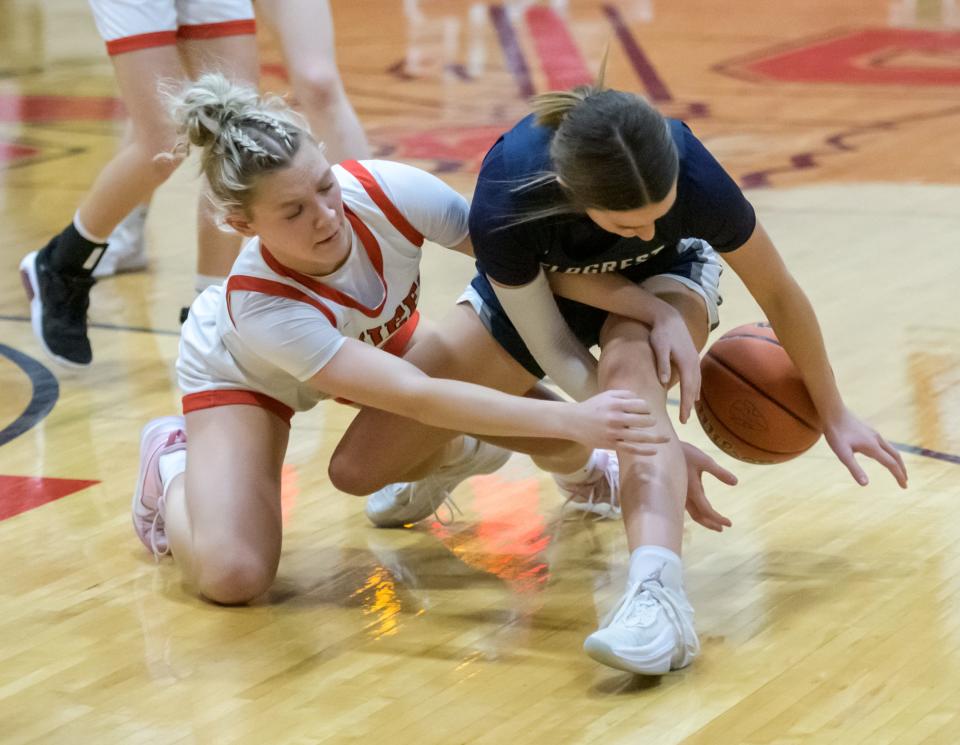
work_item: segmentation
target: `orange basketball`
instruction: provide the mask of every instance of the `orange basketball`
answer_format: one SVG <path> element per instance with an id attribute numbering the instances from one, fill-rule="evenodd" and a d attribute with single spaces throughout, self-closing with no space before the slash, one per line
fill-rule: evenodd
<path id="1" fill-rule="evenodd" d="M 696 412 L 705 432 L 716 445 L 731 456 L 749 463 L 771 464 L 787 461 L 809 449 L 822 434 L 819 416 L 797 369 L 781 345 L 768 323 L 753 323 L 738 327 L 726 333 L 711 345 L 701 361 L 702 380 L 700 398 L 696 405 Z"/>

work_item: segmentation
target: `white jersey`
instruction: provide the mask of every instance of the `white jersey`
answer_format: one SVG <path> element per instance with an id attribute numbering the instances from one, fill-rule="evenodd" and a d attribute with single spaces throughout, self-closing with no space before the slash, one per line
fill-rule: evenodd
<path id="1" fill-rule="evenodd" d="M 183 327 L 177 368 L 186 410 L 247 401 L 236 396 L 245 391 L 273 400 L 293 411 L 306 410 L 327 396 L 308 382 L 334 356 L 348 337 L 399 353 L 415 324 L 420 287 L 419 268 L 423 238 L 448 246 L 459 244 L 467 235 L 468 206 L 465 199 L 431 175 L 409 166 L 385 161 L 348 162 L 332 168 L 342 190 L 346 216 L 353 228 L 353 242 L 347 259 L 337 271 L 318 279 L 284 267 L 256 237 L 245 245 L 224 284 L 208 288 L 197 298 Z"/>

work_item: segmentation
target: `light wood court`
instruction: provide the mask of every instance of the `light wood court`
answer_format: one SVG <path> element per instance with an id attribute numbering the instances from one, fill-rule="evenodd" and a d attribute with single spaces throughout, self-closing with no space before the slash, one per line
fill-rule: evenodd
<path id="1" fill-rule="evenodd" d="M 251 608 L 216 608 L 185 591 L 170 560 L 155 564 L 131 530 L 129 510 L 142 423 L 180 410 L 174 375 L 179 308 L 193 298 L 195 167 L 182 168 L 156 195 L 148 222 L 150 270 L 98 283 L 91 308 L 94 366 L 68 373 L 46 358 L 32 334 L 17 262 L 68 222 L 81 196 L 120 141 L 123 121 L 108 60 L 85 3 L 62 0 L 7 0 L 0 5 L 0 452 L 0 736 L 1 743 L 414 743 L 418 745 L 599 743 L 953 745 L 960 741 L 960 326 L 957 311 L 960 227 L 960 11 L 953 0 L 659 2 L 638 0 L 476 3 L 463 0 L 334 0 L 338 56 L 349 94 L 378 154 L 431 169 L 468 196 L 485 147 L 525 112 L 526 95 L 589 80 L 610 44 L 609 85 L 644 92 L 670 115 L 684 118 L 743 186 L 819 313 L 840 386 L 850 406 L 901 447 L 911 475 L 907 492 L 874 465 L 869 488 L 858 488 L 824 442 L 789 464 L 765 467 L 735 463 L 718 453 L 693 421 L 681 431 L 740 475 L 735 489 L 708 483 L 708 493 L 735 526 L 720 536 L 690 524 L 684 560 L 704 653 L 690 669 L 658 679 L 637 679 L 593 663 L 580 646 L 622 591 L 626 551 L 620 524 L 564 520 L 554 483 L 519 455 L 494 476 L 472 479 L 455 494 L 463 515 L 404 531 L 379 531 L 366 524 L 361 500 L 336 492 L 326 477 L 326 462 L 353 411 L 330 402 L 295 418 L 284 480 L 285 543 L 278 581 L 268 596 Z M 421 306 L 429 317 L 445 314 L 473 272 L 470 262 L 427 246 Z M 758 318 L 759 310 L 727 271 L 720 331 Z M 263 86 L 288 90 L 277 45 L 262 36 Z"/>

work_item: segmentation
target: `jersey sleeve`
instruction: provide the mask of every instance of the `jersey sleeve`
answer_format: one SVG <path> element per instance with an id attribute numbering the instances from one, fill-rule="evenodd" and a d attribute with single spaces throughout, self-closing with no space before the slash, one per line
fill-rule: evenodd
<path id="1" fill-rule="evenodd" d="M 469 222 L 470 234 L 479 270 L 501 285 L 516 286 L 528 284 L 538 276 L 541 269 L 536 246 L 528 223 L 510 224 L 523 217 L 523 210 L 518 206 L 519 198 L 511 188 L 513 181 L 502 166 L 499 142 L 484 163 L 471 204 Z"/>
<path id="2" fill-rule="evenodd" d="M 234 323 L 241 340 L 250 351 L 301 381 L 310 379 L 329 362 L 347 339 L 322 313 L 308 304 L 294 300 L 252 292 L 234 291 L 232 309 Z"/>
<path id="3" fill-rule="evenodd" d="M 414 228 L 430 241 L 446 247 L 454 247 L 468 236 L 467 222 L 469 209 L 466 199 L 437 177 L 413 166 L 393 161 L 374 160 L 364 162 L 389 198 Z"/>
<path id="4" fill-rule="evenodd" d="M 694 134 L 684 125 L 685 168 L 677 199 L 684 205 L 683 231 L 685 236 L 702 238 L 719 252 L 730 252 L 742 246 L 751 236 L 756 226 L 756 217 L 754 209 L 737 184 Z"/>

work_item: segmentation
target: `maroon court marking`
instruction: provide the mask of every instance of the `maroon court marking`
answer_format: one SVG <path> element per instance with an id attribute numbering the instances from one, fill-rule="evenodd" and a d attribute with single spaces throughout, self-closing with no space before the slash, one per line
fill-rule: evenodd
<path id="1" fill-rule="evenodd" d="M 100 481 L 0 475 L 0 520 L 6 519 L 69 495 L 98 483 Z"/>
<path id="2" fill-rule="evenodd" d="M 642 48 L 633 36 L 628 26 L 617 8 L 611 5 L 603 5 L 603 12 L 611 24 L 630 62 L 651 100 L 658 103 L 671 102 L 673 98 L 666 85 L 645 53 Z"/>
<path id="3" fill-rule="evenodd" d="M 534 95 L 535 90 L 527 63 L 508 15 L 502 5 L 491 5 L 489 9 L 490 18 L 495 28 L 508 70 L 510 71 L 518 87 L 519 94 L 523 98 L 528 98 Z"/>
<path id="4" fill-rule="evenodd" d="M 773 176 L 819 167 L 823 158 L 853 152 L 857 152 L 860 148 L 849 141 L 853 138 L 873 133 L 895 131 L 909 124 L 941 118 L 947 118 L 960 115 L 960 105 L 943 110 L 903 116 L 862 125 L 856 125 L 826 137 L 821 149 L 792 154 L 786 164 L 744 174 L 740 178 L 740 184 L 745 188 L 769 187 Z"/>
<path id="5" fill-rule="evenodd" d="M 565 22 L 552 8 L 537 5 L 528 8 L 525 14 L 526 23 L 531 33 L 536 51 L 547 79 L 547 85 L 550 90 L 567 90 L 577 86 L 592 83 L 595 76 L 591 74 Z"/>

